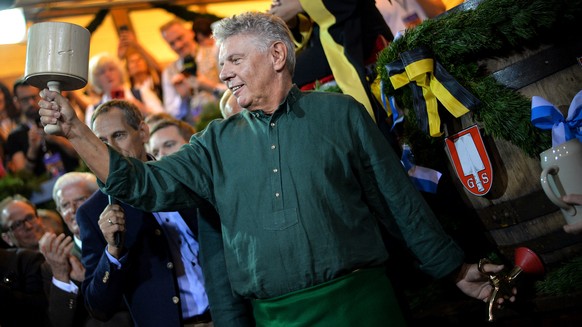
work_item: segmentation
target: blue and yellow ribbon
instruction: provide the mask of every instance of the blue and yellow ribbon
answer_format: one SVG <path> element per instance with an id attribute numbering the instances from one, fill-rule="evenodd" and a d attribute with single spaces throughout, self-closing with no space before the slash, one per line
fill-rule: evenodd
<path id="1" fill-rule="evenodd" d="M 440 117 L 438 111 L 438 101 L 456 118 L 465 114 L 479 105 L 480 101 L 463 87 L 435 60 L 431 56 L 428 50 L 424 48 L 418 48 L 399 54 L 400 58 L 386 65 L 390 81 L 395 89 L 409 85 L 412 91 L 414 108 L 420 128 L 425 132 L 429 132 L 432 137 L 442 136 Z"/>

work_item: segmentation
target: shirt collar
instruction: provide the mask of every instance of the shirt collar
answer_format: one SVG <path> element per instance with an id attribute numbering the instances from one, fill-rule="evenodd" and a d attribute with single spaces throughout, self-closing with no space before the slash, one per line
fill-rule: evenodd
<path id="1" fill-rule="evenodd" d="M 73 237 L 74 243 L 79 247 L 77 248 L 82 249 L 82 241 L 76 236 Z"/>
<path id="2" fill-rule="evenodd" d="M 288 114 L 292 109 L 294 103 L 297 102 L 301 95 L 301 91 L 294 83 L 293 85 L 285 98 L 281 103 L 273 115 L 280 112 L 285 109 Z M 249 111 L 251 115 L 252 115 L 256 118 L 262 118 L 267 117 L 272 115 L 266 115 L 261 109 L 256 111 Z"/>

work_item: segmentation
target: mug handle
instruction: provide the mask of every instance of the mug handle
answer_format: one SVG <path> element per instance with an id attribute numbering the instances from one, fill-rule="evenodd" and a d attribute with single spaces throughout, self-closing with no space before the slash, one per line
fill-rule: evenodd
<path id="1" fill-rule="evenodd" d="M 540 177 L 542 188 L 547 196 L 555 205 L 564 210 L 567 214 L 572 216 L 576 215 L 576 208 L 572 205 L 568 204 L 560 199 L 560 197 L 556 195 L 550 186 L 548 179 L 548 175 L 552 175 L 552 176 L 556 175 L 559 171 L 559 167 L 555 165 L 551 165 L 543 169 Z"/>

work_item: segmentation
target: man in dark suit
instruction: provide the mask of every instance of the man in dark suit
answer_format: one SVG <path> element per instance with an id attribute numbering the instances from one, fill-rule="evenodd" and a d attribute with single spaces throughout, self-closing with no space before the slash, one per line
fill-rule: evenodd
<path id="1" fill-rule="evenodd" d="M 42 254 L 37 252 L 39 240 L 44 232 L 43 226 L 35 205 L 26 198 L 18 194 L 4 198 L 0 203 L 0 233 L 4 241 L 13 248 L 9 249 L 0 249 L 0 326 L 7 327 L 15 326 L 22 327 L 36 327 L 51 326 L 46 313 L 48 301 L 44 291 L 45 285 L 44 280 L 50 277 L 50 268 L 46 265 Z"/>
<path id="2" fill-rule="evenodd" d="M 104 193 L 97 191 L 77 210 L 77 220 L 81 233 L 83 263 L 86 269 L 86 278 L 82 285 L 86 307 L 92 315 L 103 320 L 109 319 L 118 308 L 117 303 L 124 298 L 136 324 L 140 326 L 212 326 L 202 272 L 198 260 L 198 243 L 194 236 L 197 232 L 196 208 L 175 212 L 154 213 L 141 211 L 108 198 Z M 92 116 L 92 130 L 100 139 L 126 155 L 146 161 L 154 159 L 147 154 L 144 145 L 149 139 L 149 130 L 136 107 L 125 101 L 114 100 L 101 105 Z"/>
<path id="3" fill-rule="evenodd" d="M 46 313 L 47 304 L 47 300 L 43 290 L 43 266 L 44 258 L 40 253 L 31 250 L 15 248 L 9 249 L 0 248 L 0 325 L 4 327 L 35 327 L 50 326 Z M 3 230 L 5 226 L 0 226 Z"/>
<path id="4" fill-rule="evenodd" d="M 81 250 L 82 246 L 79 227 L 76 221 L 76 211 L 90 196 L 98 190 L 96 179 L 93 174 L 85 172 L 69 172 L 59 177 L 55 183 L 52 196 L 57 209 L 73 237 L 62 234 L 58 235 L 50 232 L 45 233 L 39 242 L 39 247 L 51 268 L 52 276 L 49 288 L 49 317 L 53 327 L 75 327 L 79 326 L 88 327 L 119 327 L 134 326 L 131 317 L 124 304 L 120 304 L 120 310 L 110 319 L 105 322 L 99 321 L 90 316 L 85 308 L 82 295 L 79 291 L 80 286 L 85 277 L 85 269 L 81 263 Z"/>

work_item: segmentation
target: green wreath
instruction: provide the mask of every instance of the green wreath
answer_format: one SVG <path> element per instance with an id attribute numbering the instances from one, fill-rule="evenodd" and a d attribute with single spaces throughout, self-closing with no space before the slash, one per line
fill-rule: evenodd
<path id="1" fill-rule="evenodd" d="M 402 137 L 415 148 L 415 154 L 418 161 L 425 157 L 435 157 L 429 154 L 435 149 L 429 149 L 437 142 L 442 146 L 442 138 L 430 139 L 416 126 L 411 93 L 408 86 L 395 90 L 389 80 L 386 65 L 398 59 L 401 53 L 420 47 L 426 47 L 432 51 L 436 60 L 464 87 L 482 102 L 472 113 L 473 117 L 484 129 L 484 134 L 506 140 L 522 149 L 529 156 L 534 157 L 551 146 L 551 137 L 549 133 L 536 128 L 530 123 L 531 101 L 515 91 L 501 85 L 492 76 L 487 76 L 477 62 L 483 59 L 506 56 L 529 47 L 536 47 L 546 43 L 554 43 L 580 29 L 576 22 L 582 18 L 582 0 L 549 1 L 545 0 L 485 0 L 483 1 L 468 1 L 464 4 L 470 9 L 473 2 L 473 9 L 452 10 L 434 19 L 427 20 L 415 28 L 407 31 L 402 37 L 396 40 L 380 53 L 377 64 L 385 95 L 395 97 L 398 104 L 404 110 L 406 118 Z"/>

